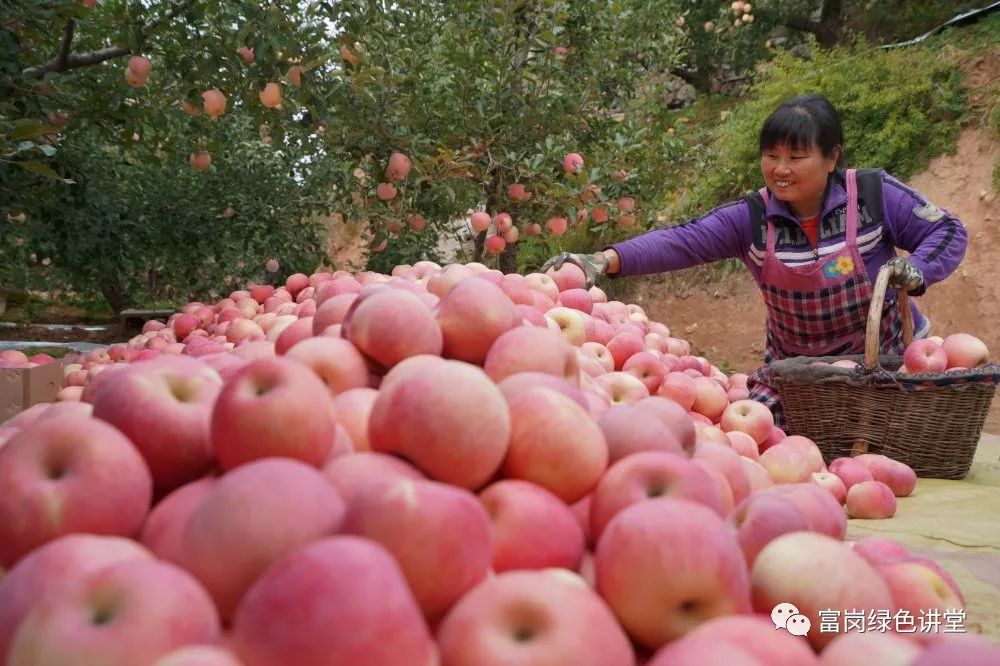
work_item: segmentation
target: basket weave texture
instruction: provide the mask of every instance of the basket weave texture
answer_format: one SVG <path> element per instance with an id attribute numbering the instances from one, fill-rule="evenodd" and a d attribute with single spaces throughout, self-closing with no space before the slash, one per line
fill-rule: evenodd
<path id="1" fill-rule="evenodd" d="M 973 369 L 917 374 L 897 372 L 904 362 L 899 355 L 879 355 L 879 321 L 889 275 L 884 267 L 877 278 L 866 331 L 865 355 L 829 357 L 795 357 L 772 362 L 769 367 L 783 406 L 789 434 L 801 435 L 815 441 L 828 465 L 833 459 L 868 453 L 878 453 L 909 465 L 920 478 L 962 479 L 968 474 L 1000 374 L 1000 366 L 990 365 Z M 899 290 L 899 303 L 904 319 L 903 342 L 908 345 L 912 340 L 912 316 L 905 292 Z M 855 368 L 819 365 L 845 359 L 859 363 Z"/>

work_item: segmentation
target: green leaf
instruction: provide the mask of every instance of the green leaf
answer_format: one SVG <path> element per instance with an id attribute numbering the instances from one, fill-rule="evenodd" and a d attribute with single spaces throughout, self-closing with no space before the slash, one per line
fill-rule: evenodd
<path id="1" fill-rule="evenodd" d="M 15 163 L 25 170 L 56 180 L 63 180 L 61 176 L 50 167 L 40 162 L 34 161 L 19 161 Z"/>
<path id="2" fill-rule="evenodd" d="M 42 144 L 38 146 L 39 150 L 47 156 L 52 157 L 57 153 L 57 149 L 53 146 L 46 144 Z"/>
<path id="3" fill-rule="evenodd" d="M 15 141 L 33 138 L 41 135 L 54 133 L 58 132 L 58 128 L 52 126 L 36 124 L 32 121 L 28 120 L 16 122 L 14 131 L 9 136 L 10 140 Z"/>

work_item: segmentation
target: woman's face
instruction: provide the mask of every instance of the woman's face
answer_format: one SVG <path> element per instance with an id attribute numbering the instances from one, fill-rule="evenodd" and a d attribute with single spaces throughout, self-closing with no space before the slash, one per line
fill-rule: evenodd
<path id="1" fill-rule="evenodd" d="M 829 174 L 835 169 L 839 155 L 839 148 L 835 149 L 834 154 L 828 157 L 824 156 L 819 146 L 813 145 L 807 148 L 799 148 L 793 149 L 786 145 L 779 145 L 764 150 L 761 155 L 761 167 L 766 186 L 780 200 L 786 203 L 798 217 L 810 217 L 821 212 L 825 190 Z"/>

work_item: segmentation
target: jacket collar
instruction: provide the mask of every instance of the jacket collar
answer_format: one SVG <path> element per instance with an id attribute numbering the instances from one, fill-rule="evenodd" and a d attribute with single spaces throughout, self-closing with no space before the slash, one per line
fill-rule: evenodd
<path id="1" fill-rule="evenodd" d="M 833 211 L 847 202 L 846 183 L 844 172 L 840 170 L 833 172 L 828 180 L 821 217 L 822 221 Z M 798 218 L 791 212 L 786 203 L 781 201 L 769 190 L 769 199 L 766 209 L 767 218 L 780 217 L 798 224 Z"/>

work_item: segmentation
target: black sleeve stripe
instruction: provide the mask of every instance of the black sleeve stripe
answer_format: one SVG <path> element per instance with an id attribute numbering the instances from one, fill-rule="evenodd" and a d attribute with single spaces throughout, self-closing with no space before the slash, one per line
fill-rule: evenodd
<path id="1" fill-rule="evenodd" d="M 940 242 L 926 258 L 926 261 L 930 262 L 934 260 L 944 252 L 954 239 L 957 233 L 957 223 L 951 219 L 947 219 L 947 229 L 944 237 Z"/>

